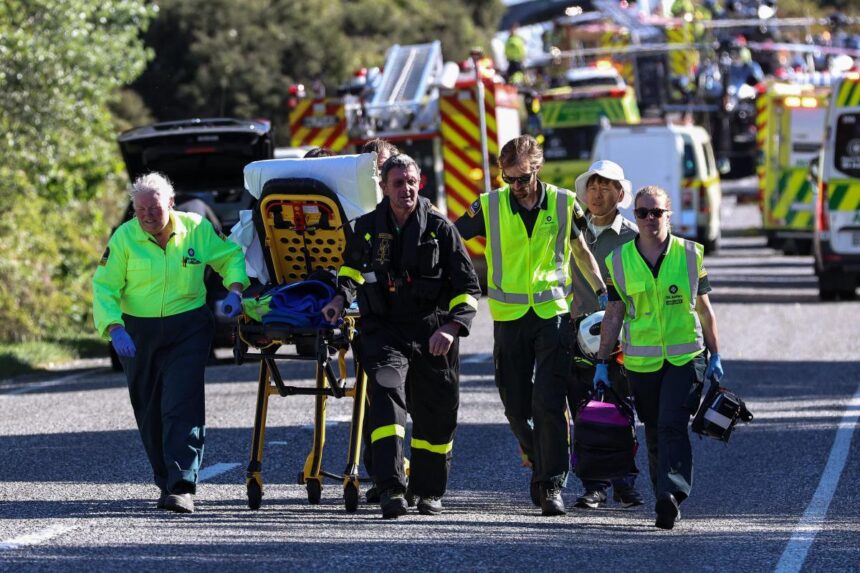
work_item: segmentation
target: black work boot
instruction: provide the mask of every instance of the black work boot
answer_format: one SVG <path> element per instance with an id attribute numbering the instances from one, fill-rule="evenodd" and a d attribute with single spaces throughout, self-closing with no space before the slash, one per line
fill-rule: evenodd
<path id="1" fill-rule="evenodd" d="M 377 487 L 373 484 L 366 492 L 366 499 L 367 503 L 380 503 L 380 493 Z"/>
<path id="2" fill-rule="evenodd" d="M 655 506 L 655 510 L 657 515 L 655 525 L 657 528 L 669 530 L 673 529 L 676 520 L 680 520 L 680 514 L 679 505 L 675 497 L 671 493 L 665 492 L 659 495 Z"/>
<path id="3" fill-rule="evenodd" d="M 165 497 L 164 508 L 178 513 L 193 513 L 195 509 L 192 494 L 188 493 L 183 493 L 179 494 L 170 494 Z"/>
<path id="4" fill-rule="evenodd" d="M 382 515 L 384 519 L 393 519 L 406 514 L 408 506 L 403 489 L 397 488 L 393 488 L 382 492 L 380 496 L 380 504 L 382 511 Z"/>
<path id="5" fill-rule="evenodd" d="M 441 514 L 443 510 L 443 506 L 441 501 L 441 497 L 435 496 L 418 497 L 417 507 L 420 514 L 425 515 L 437 515 Z"/>
<path id="6" fill-rule="evenodd" d="M 596 509 L 606 504 L 607 497 L 605 492 L 601 490 L 586 491 L 588 492 L 577 498 L 574 507 L 582 509 Z"/>
<path id="7" fill-rule="evenodd" d="M 156 507 L 159 509 L 166 509 L 165 502 L 166 504 L 166 499 L 169 493 L 165 490 L 161 490 L 160 493 L 159 498 L 158 498 Z"/>
<path id="8" fill-rule="evenodd" d="M 540 487 L 540 496 L 542 515 L 547 516 L 557 516 L 566 514 L 563 500 L 561 494 L 561 487 L 552 484 L 542 483 Z"/>
<path id="9" fill-rule="evenodd" d="M 529 491 L 531 500 L 533 504 L 537 507 L 541 507 L 540 483 L 534 479 L 534 471 L 532 474 L 529 485 Z"/>

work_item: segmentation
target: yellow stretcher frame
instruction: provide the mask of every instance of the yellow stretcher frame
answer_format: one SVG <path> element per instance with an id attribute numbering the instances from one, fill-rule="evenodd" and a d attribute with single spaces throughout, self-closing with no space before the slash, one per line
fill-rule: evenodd
<path id="1" fill-rule="evenodd" d="M 320 504 L 323 478 L 342 480 L 346 511 L 353 512 L 357 509 L 360 489 L 359 464 L 367 387 L 367 379 L 355 352 L 356 336 L 355 315 L 347 315 L 341 327 L 313 329 L 256 323 L 244 316 L 237 324 L 234 353 L 238 365 L 248 358 L 261 360 L 250 459 L 247 469 L 246 482 L 249 509 L 255 510 L 261 508 L 263 493 L 262 464 L 269 397 L 280 396 L 315 395 L 314 429 L 312 445 L 297 481 L 306 486 L 308 503 Z M 314 270 L 337 271 L 343 261 L 342 254 L 351 228 L 336 195 L 324 184 L 313 178 L 270 179 L 264 186 L 254 213 L 254 221 L 265 253 L 270 274 L 278 285 L 302 281 Z M 322 466 L 325 437 L 326 404 L 329 397 L 354 399 L 346 466 L 342 474 L 327 472 Z M 284 382 L 276 362 L 285 359 L 316 361 L 315 385 L 311 387 L 292 386 Z M 353 350 L 355 369 L 352 385 L 348 382 L 345 356 L 349 348 Z M 292 354 L 276 354 L 280 346 L 295 344 L 298 352 Z M 338 375 L 333 371 L 332 360 L 337 355 Z M 259 349 L 257 353 L 248 352 L 251 347 Z"/>

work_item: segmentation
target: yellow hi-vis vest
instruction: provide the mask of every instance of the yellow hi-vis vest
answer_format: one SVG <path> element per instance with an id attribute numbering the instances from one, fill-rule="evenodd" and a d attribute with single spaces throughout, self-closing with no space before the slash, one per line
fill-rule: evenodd
<path id="1" fill-rule="evenodd" d="M 661 369 L 664 359 L 677 366 L 683 365 L 704 350 L 701 325 L 695 309 L 700 274 L 702 269 L 703 246 L 671 235 L 670 242 L 656 278 L 632 241 L 620 246 L 607 256 L 606 263 L 615 288 L 627 306 L 622 333 L 622 346 L 625 368 L 635 372 L 651 372 Z"/>
<path id="2" fill-rule="evenodd" d="M 494 321 L 510 321 L 521 318 L 531 307 L 540 318 L 551 318 L 568 312 L 572 296 L 570 229 L 573 220 L 574 196 L 570 191 L 546 183 L 547 210 L 541 209 L 530 238 L 520 216 L 511 209 L 510 189 L 508 185 L 479 196 L 485 224 L 487 243 L 486 252 L 489 307 Z"/>

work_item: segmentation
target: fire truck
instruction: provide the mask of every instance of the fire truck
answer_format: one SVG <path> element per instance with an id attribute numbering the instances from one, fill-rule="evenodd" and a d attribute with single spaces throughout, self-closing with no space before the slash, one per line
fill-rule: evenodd
<path id="1" fill-rule="evenodd" d="M 520 134 L 520 109 L 517 89 L 502 82 L 492 70 L 484 67 L 478 59 L 470 60 L 473 69 L 462 71 L 456 63 L 443 61 L 440 41 L 425 44 L 392 46 L 387 53 L 384 68 L 379 77 L 360 94 L 326 98 L 303 98 L 298 100 L 290 115 L 291 145 L 296 146 L 325 146 L 339 153 L 355 153 L 366 142 L 377 137 L 387 140 L 415 159 L 422 171 L 421 193 L 452 220 L 459 218 L 482 193 L 500 185 L 495 161 L 502 145 Z M 473 257 L 482 259 L 485 246 L 483 239 L 472 239 L 466 246 Z"/>
<path id="2" fill-rule="evenodd" d="M 763 85 L 756 100 L 756 142 L 759 159 L 757 169 L 759 188 L 759 201 L 763 225 L 769 246 L 783 250 L 788 254 L 811 253 L 813 225 L 813 196 L 816 183 L 809 175 L 810 162 L 817 159 L 824 134 L 830 88 L 771 81 Z"/>

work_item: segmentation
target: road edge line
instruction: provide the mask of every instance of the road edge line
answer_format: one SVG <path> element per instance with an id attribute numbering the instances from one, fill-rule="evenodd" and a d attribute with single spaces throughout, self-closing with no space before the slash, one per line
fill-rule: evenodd
<path id="1" fill-rule="evenodd" d="M 860 415 L 856 408 L 860 403 L 860 384 L 854 394 L 850 399 L 838 427 L 828 459 L 816 490 L 802 517 L 795 527 L 791 537 L 776 566 L 775 573 L 791 573 L 800 571 L 817 534 L 825 520 L 832 498 L 836 490 L 848 456 L 854 431 Z"/>

